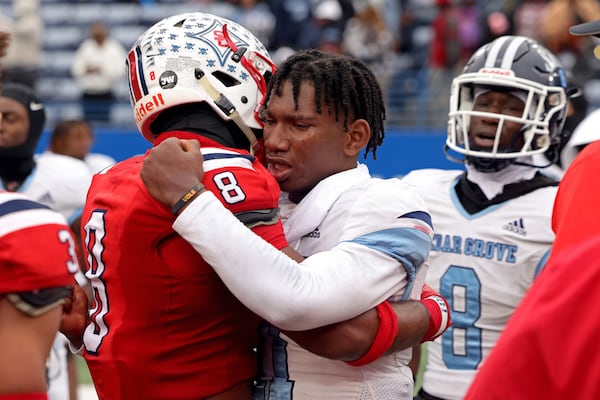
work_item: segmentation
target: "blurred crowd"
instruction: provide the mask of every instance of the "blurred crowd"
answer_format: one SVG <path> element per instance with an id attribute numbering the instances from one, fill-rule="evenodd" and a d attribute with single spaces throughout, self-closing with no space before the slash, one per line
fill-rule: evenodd
<path id="1" fill-rule="evenodd" d="M 349 54 L 367 63 L 377 74 L 385 91 L 388 113 L 387 123 L 396 127 L 445 129 L 451 77 L 461 70 L 468 56 L 482 44 L 498 36 L 507 34 L 526 35 L 541 42 L 557 55 L 566 69 L 582 88 L 593 88 L 600 80 L 599 63 L 590 62 L 598 39 L 568 35 L 568 26 L 600 18 L 600 2 L 593 0 L 347 0 L 178 0 L 96 1 L 84 0 L 0 0 L 0 30 L 10 32 L 12 44 L 4 61 L 4 81 L 17 81 L 37 87 L 39 94 L 49 101 L 82 101 L 67 117 L 84 117 L 112 123 L 127 121 L 130 116 L 126 115 L 120 120 L 104 111 L 95 116 L 84 105 L 92 96 L 109 107 L 128 101 L 124 75 L 113 72 L 90 77 L 82 73 L 87 67 L 76 55 L 87 39 L 87 54 L 98 54 L 99 45 L 90 50 L 89 39 L 79 36 L 77 44 L 60 37 L 62 48 L 51 43 L 61 32 L 73 38 L 73 32 L 94 37 L 99 25 L 104 26 L 107 42 L 112 41 L 110 54 L 122 54 L 114 40 L 127 50 L 143 27 L 175 11 L 188 10 L 203 10 L 221 15 L 247 26 L 262 42 L 267 44 L 274 60 L 279 63 L 299 48 L 318 48 L 329 52 Z M 54 18 L 60 5 L 77 8 L 109 7 L 106 13 L 92 13 L 93 17 L 67 20 Z M 109 12 L 110 6 L 140 8 L 129 15 Z M 52 69 L 61 64 L 70 75 L 58 81 Z M 600 97 L 591 94 L 590 108 L 600 103 Z M 54 24 L 61 24 L 62 30 L 44 33 Z M 69 31 L 68 24 L 79 25 L 80 31 Z M 55 60 L 47 49 L 60 50 Z M 45 7 L 52 7 L 56 12 L 46 12 Z M 89 70 L 98 70 L 95 63 Z"/>

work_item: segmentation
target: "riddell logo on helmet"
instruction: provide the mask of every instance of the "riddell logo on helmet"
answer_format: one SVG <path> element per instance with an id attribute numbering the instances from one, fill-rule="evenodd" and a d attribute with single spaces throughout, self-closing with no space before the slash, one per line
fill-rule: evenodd
<path id="1" fill-rule="evenodd" d="M 156 108 L 160 108 L 164 106 L 165 102 L 163 98 L 161 92 L 159 94 L 152 96 L 152 101 L 148 101 L 141 104 L 135 108 L 135 117 L 138 122 L 142 120 L 145 115 L 151 112 Z"/>

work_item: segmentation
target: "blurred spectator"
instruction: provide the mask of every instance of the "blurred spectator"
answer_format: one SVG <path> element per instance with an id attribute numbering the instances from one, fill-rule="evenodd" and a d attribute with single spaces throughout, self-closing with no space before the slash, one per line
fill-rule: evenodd
<path id="1" fill-rule="evenodd" d="M 514 27 L 514 34 L 528 37 L 538 41 L 544 44 L 544 39 L 542 34 L 539 29 L 542 22 L 545 10 L 547 6 L 547 0 L 525 0 L 515 8 L 513 19 Z"/>
<path id="2" fill-rule="evenodd" d="M 470 58 L 472 54 L 480 45 L 482 39 L 481 12 L 480 6 L 478 4 L 475 0 L 460 0 L 456 7 L 456 12 L 459 23 L 457 29 L 458 42 L 460 47 L 459 53 L 459 64 L 462 65 Z"/>
<path id="3" fill-rule="evenodd" d="M 343 35 L 342 48 L 344 52 L 366 63 L 371 67 L 383 62 L 386 55 L 393 52 L 393 36 L 391 31 L 387 29 L 386 20 L 379 9 L 373 4 L 375 0 L 358 0 L 354 2 L 355 15 L 347 23 Z"/>
<path id="4" fill-rule="evenodd" d="M 517 0 L 501 0 L 499 1 L 493 2 L 495 7 L 486 7 L 484 15 L 482 44 L 491 41 L 500 36 L 505 35 L 510 35 L 514 34 L 514 16 L 516 9 L 523 1 Z"/>
<path id="5" fill-rule="evenodd" d="M 340 1 L 336 0 L 320 0 L 315 6 L 310 20 L 304 27 L 298 40 L 298 45 L 300 49 L 319 49 L 325 52 L 337 54 L 341 52 L 341 45 L 345 22 L 342 7 Z"/>
<path id="6" fill-rule="evenodd" d="M 71 70 L 72 74 L 77 80 L 82 91 L 82 99 L 84 114 L 84 119 L 91 122 L 96 121 L 106 122 L 110 120 L 110 109 L 115 99 L 114 86 L 124 76 L 126 71 L 125 67 L 126 51 L 120 42 L 110 37 L 106 26 L 100 22 L 95 22 L 90 28 L 91 37 L 83 41 L 77 50 Z"/>
<path id="7" fill-rule="evenodd" d="M 228 17 L 232 20 L 248 28 L 265 46 L 269 47 L 272 40 L 274 25 L 275 27 L 275 18 L 265 0 L 235 0 L 236 10 Z"/>
<path id="8" fill-rule="evenodd" d="M 13 10 L 14 18 L 11 19 L 5 16 L 0 16 L 0 25 L 1 29 L 10 34 L 10 43 L 3 63 L 3 69 L 2 82 L 8 82 L 21 83 L 33 89 L 37 81 L 40 66 L 43 32 L 43 22 L 39 13 L 39 0 L 13 0 Z"/>
<path id="9" fill-rule="evenodd" d="M 437 118 L 433 124 L 443 127 L 447 121 L 447 116 L 445 113 L 441 114 L 436 111 L 447 109 L 447 103 L 450 96 L 450 83 L 458 71 L 460 59 L 460 46 L 458 40 L 458 29 L 459 21 L 455 6 L 450 0 L 436 0 L 438 13 L 432 25 L 433 31 L 433 36 L 430 49 L 428 86 L 431 94 L 431 98 L 429 102 L 430 107 L 430 115 Z"/>
<path id="10" fill-rule="evenodd" d="M 312 17 L 312 0 L 269 0 L 268 3 L 275 18 L 275 24 L 273 30 L 273 35 L 270 44 L 271 50 L 276 50 L 282 47 L 286 47 L 295 50 L 299 49 L 298 40 L 305 25 L 309 22 Z"/>
<path id="11" fill-rule="evenodd" d="M 107 155 L 99 153 L 91 153 L 90 151 L 94 141 L 94 137 L 93 130 L 90 124 L 84 120 L 61 120 L 56 124 L 51 136 L 48 150 L 53 153 L 60 154 L 76 158 L 85 162 L 93 173 L 98 172 L 107 167 L 115 163 L 115 159 Z"/>
<path id="12" fill-rule="evenodd" d="M 561 62 L 567 69 L 572 70 L 576 68 L 575 64 L 582 62 L 587 65 L 578 67 L 579 70 L 588 71 L 591 69 L 587 66 L 592 59 L 592 52 L 586 47 L 594 40 L 589 37 L 574 36 L 569 34 L 569 27 L 578 23 L 592 21 L 600 19 L 600 3 L 595 0 L 551 0 L 548 4 L 542 18 L 541 23 L 538 28 L 543 37 L 543 43 L 559 58 Z"/>

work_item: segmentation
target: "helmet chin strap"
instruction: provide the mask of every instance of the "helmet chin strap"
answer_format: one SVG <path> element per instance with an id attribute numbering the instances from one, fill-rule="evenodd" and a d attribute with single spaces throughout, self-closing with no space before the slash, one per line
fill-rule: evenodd
<path id="1" fill-rule="evenodd" d="M 237 125 L 244 134 L 250 143 L 250 153 L 254 156 L 256 153 L 256 146 L 258 142 L 254 133 L 251 129 L 245 122 L 239 114 L 231 101 L 216 89 L 210 82 L 201 68 L 196 68 L 194 72 L 196 78 L 201 86 L 212 99 L 215 104 Z"/>

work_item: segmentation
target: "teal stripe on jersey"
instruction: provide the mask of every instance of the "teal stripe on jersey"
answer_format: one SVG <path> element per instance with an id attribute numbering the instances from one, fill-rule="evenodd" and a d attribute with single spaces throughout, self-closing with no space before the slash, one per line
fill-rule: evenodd
<path id="1" fill-rule="evenodd" d="M 406 300 L 410 294 L 416 277 L 418 268 L 423 264 L 427 257 L 431 248 L 431 240 L 429 236 L 420 230 L 413 228 L 393 228 L 370 233 L 351 240 L 351 242 L 363 245 L 392 257 L 400 262 L 406 270 L 408 283 L 401 300 Z"/>

